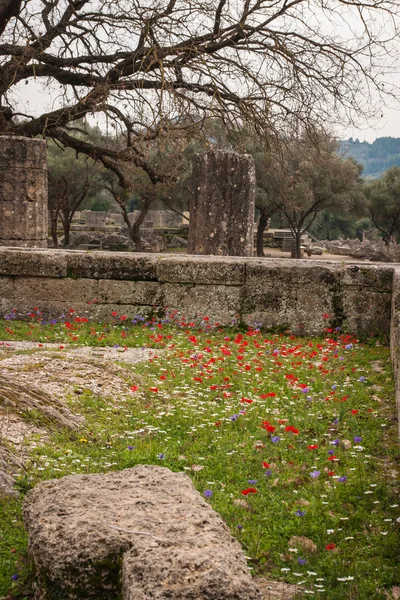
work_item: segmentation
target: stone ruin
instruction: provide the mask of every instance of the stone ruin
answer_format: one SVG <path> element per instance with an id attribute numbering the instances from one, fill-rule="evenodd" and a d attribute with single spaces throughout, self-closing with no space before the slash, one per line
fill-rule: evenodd
<path id="1" fill-rule="evenodd" d="M 204 155 L 197 155 L 193 162 L 193 193 L 191 198 L 188 249 L 188 254 L 239 256 L 252 256 L 254 239 L 255 183 L 255 167 L 252 157 L 231 152 L 213 150 Z"/>
<path id="2" fill-rule="evenodd" d="M 105 474 L 74 475 L 40 483 L 27 496 L 24 507 L 24 519 L 29 538 L 29 551 L 35 563 L 35 599 L 52 600 L 56 598 L 108 600 L 116 597 L 131 600 L 261 600 L 262 596 L 255 581 L 251 578 L 242 549 L 220 517 L 196 490 L 188 476 L 159 466 L 139 465 L 133 468 Z"/>
<path id="3" fill-rule="evenodd" d="M 0 246 L 40 248 L 47 248 L 48 227 L 46 142 L 42 140 L 19 137 L 0 137 Z"/>

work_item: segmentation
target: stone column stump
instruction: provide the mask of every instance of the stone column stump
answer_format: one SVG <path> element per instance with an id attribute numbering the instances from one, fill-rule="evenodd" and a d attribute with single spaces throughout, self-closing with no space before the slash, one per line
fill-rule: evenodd
<path id="1" fill-rule="evenodd" d="M 188 254 L 243 256 L 253 256 L 253 240 L 255 197 L 255 171 L 254 162 L 252 156 L 217 150 L 213 150 L 204 155 L 198 155 L 194 158 L 193 167 L 193 194 L 191 200 L 188 245 Z"/>
<path id="2" fill-rule="evenodd" d="M 19 137 L 0 137 L 0 246 L 6 246 L 40 248 L 47 248 L 48 226 L 48 210 L 46 142 L 42 140 Z"/>

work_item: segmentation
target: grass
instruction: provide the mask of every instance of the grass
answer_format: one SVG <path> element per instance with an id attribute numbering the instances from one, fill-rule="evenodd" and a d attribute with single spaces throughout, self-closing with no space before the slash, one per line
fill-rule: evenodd
<path id="1" fill-rule="evenodd" d="M 153 359 L 131 366 L 124 397 L 103 398 L 83 389 L 67 398 L 70 408 L 86 417 L 86 426 L 76 433 L 61 430 L 51 432 L 51 441 L 32 450 L 28 476 L 18 481 L 22 493 L 40 481 L 70 474 L 119 470 L 139 464 L 160 464 L 175 471 L 185 471 L 239 539 L 253 574 L 301 585 L 308 595 L 329 600 L 356 599 L 385 600 L 385 591 L 399 584 L 398 558 L 399 554 L 397 482 L 392 473 L 398 459 L 398 444 L 394 412 L 394 386 L 389 361 L 389 349 L 373 341 L 363 345 L 352 337 L 331 331 L 320 340 L 212 327 L 204 319 L 200 329 L 192 323 L 151 323 L 138 322 L 134 325 L 116 315 L 114 326 L 81 322 L 72 316 L 60 322 L 45 325 L 35 316 L 30 324 L 9 320 L 0 325 L 0 339 L 30 339 L 40 343 L 54 341 L 61 344 L 143 346 L 155 348 Z M 0 503 L 0 597 L 11 593 L 14 598 L 29 598 L 29 578 L 26 565 L 26 541 L 21 523 L 21 501 Z M 306 551 L 292 540 L 294 536 L 307 538 L 315 544 L 316 552 Z"/>

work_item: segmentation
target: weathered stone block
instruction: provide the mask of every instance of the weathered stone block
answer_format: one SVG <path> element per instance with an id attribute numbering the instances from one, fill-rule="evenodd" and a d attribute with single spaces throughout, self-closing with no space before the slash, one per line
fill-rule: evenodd
<path id="1" fill-rule="evenodd" d="M 216 286 L 165 284 L 163 286 L 165 308 L 168 310 L 175 309 L 183 316 L 187 318 L 191 318 L 208 316 L 213 322 L 217 322 L 221 324 L 229 324 L 241 313 L 241 300 L 242 292 L 240 287 L 218 285 Z"/>
<path id="2" fill-rule="evenodd" d="M 0 238 L 1 244 L 9 246 L 19 240 L 26 243 L 31 247 L 42 247 L 47 240 L 48 226 L 46 145 L 44 140 L 26 138 L 0 137 Z"/>
<path id="3" fill-rule="evenodd" d="M 395 395 L 398 420 L 399 435 L 400 437 L 400 267 L 395 267 L 393 275 L 393 287 L 391 307 L 390 343 L 391 359 L 395 382 Z"/>
<path id="4" fill-rule="evenodd" d="M 393 266 L 369 265 L 348 265 L 350 266 L 343 267 L 340 276 L 340 280 L 341 286 L 350 286 L 365 287 L 379 291 L 391 291 L 393 283 Z"/>
<path id="5" fill-rule="evenodd" d="M 226 260 L 213 257 L 198 257 L 180 256 L 178 257 L 172 257 L 162 258 L 158 261 L 157 268 L 157 277 L 160 282 L 169 282 L 190 283 L 214 285 L 216 284 L 225 285 L 241 285 L 244 281 L 245 265 L 242 261 Z"/>
<path id="6" fill-rule="evenodd" d="M 9 299 L 14 297 L 14 277 L 0 276 L 0 297 Z"/>
<path id="7" fill-rule="evenodd" d="M 37 304 L 44 300 L 48 302 L 56 301 L 61 303 L 64 302 L 64 308 L 72 307 L 76 304 L 81 304 L 98 298 L 98 281 L 91 279 L 76 279 L 68 278 L 58 279 L 46 277 L 17 277 L 15 281 L 14 294 L 21 300 L 26 299 Z"/>
<path id="8" fill-rule="evenodd" d="M 146 254 L 133 253 L 123 253 L 113 254 L 106 252 L 85 253 L 77 251 L 66 252 L 68 276 L 73 277 L 108 279 L 139 281 L 156 281 L 157 277 L 156 273 L 157 263 L 156 259 Z"/>
<path id="9" fill-rule="evenodd" d="M 261 594 L 251 579 L 240 546 L 221 519 L 195 489 L 189 478 L 184 473 L 173 473 L 168 469 L 157 466 L 139 465 L 132 469 L 104 474 L 70 476 L 41 483 L 27 494 L 24 509 L 24 519 L 29 539 L 29 552 L 36 566 L 36 597 L 45 600 L 61 597 L 106 600 L 118 597 L 121 592 L 123 600 L 194 600 L 261 600 Z M 120 581 L 122 561 L 122 591 Z"/>
<path id="10" fill-rule="evenodd" d="M 0 248 L 0 275 L 38 276 L 49 277 L 65 277 L 67 274 L 67 265 L 66 254 L 64 251 L 50 250 L 43 251 L 37 250 L 27 250 Z"/>
<path id="11" fill-rule="evenodd" d="M 128 305 L 163 305 L 163 299 L 162 287 L 158 282 L 140 281 L 119 281 L 104 279 L 99 280 L 98 291 L 98 298 L 101 303 L 106 303 Z"/>
<path id="12" fill-rule="evenodd" d="M 244 256 L 253 256 L 254 205 L 255 197 L 255 169 L 252 157 L 224 151 L 213 150 L 204 155 L 197 155 L 193 162 L 193 193 L 191 198 L 188 245 L 188 254 L 211 255 Z"/>
<path id="13" fill-rule="evenodd" d="M 354 289 L 345 289 L 342 294 L 343 309 L 346 316 L 346 327 L 348 331 L 364 336 L 375 335 L 382 336 L 389 336 L 390 326 L 391 304 L 391 292 L 382 292 L 382 293 L 371 291 L 367 289 L 360 290 Z"/>
<path id="14" fill-rule="evenodd" d="M 326 263 L 321 265 L 319 261 L 301 260 L 292 261 L 286 260 L 256 260 L 246 261 L 246 265 L 245 288 L 253 293 L 258 290 L 265 290 L 287 288 L 300 288 L 311 285 L 332 288 L 339 286 L 340 280 L 340 267 Z"/>

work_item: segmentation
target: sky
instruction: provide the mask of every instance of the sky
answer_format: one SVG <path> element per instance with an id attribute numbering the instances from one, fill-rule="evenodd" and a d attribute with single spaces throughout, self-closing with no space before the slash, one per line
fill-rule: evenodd
<path id="1" fill-rule="evenodd" d="M 400 95 L 398 100 L 390 99 L 387 106 L 382 106 L 380 113 L 383 117 L 373 120 L 363 120 L 358 118 L 357 127 L 347 128 L 341 128 L 337 126 L 333 128 L 328 126 L 339 139 L 357 138 L 361 141 L 373 142 L 376 138 L 388 136 L 400 138 Z M 43 91 L 40 84 L 29 78 L 28 85 L 22 82 L 16 86 L 14 98 L 18 100 L 18 107 L 20 112 L 36 116 L 60 107 L 60 97 L 49 89 Z M 323 28 L 332 29 L 331 33 L 339 33 L 346 32 L 347 27 L 354 36 L 353 27 L 355 23 L 348 15 L 343 23 L 344 14 L 335 22 L 324 22 Z M 400 90 L 400 39 L 399 42 L 399 51 L 395 60 L 396 65 L 392 63 L 393 72 L 390 83 Z"/>
<path id="2" fill-rule="evenodd" d="M 358 138 L 361 142 L 366 141 L 371 143 L 378 137 L 400 137 L 400 99 L 396 108 L 394 100 L 391 102 L 391 106 L 382 107 L 382 118 L 369 122 L 367 121 L 363 122 L 359 120 L 359 127 L 349 128 L 344 129 L 336 127 L 334 130 L 335 135 L 340 139 L 348 139 L 349 137 Z M 19 86 L 18 93 L 20 111 L 38 115 L 45 111 L 51 110 L 57 106 L 57 98 L 52 99 L 48 93 L 44 93 L 31 79 L 28 85 Z M 400 74 L 398 86 L 400 86 Z"/>

